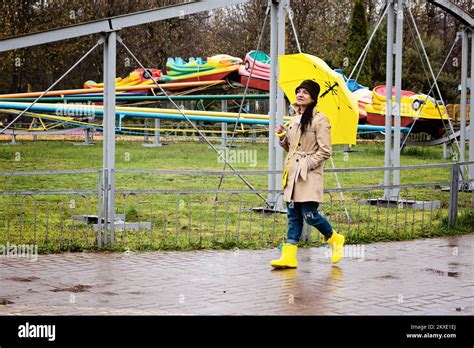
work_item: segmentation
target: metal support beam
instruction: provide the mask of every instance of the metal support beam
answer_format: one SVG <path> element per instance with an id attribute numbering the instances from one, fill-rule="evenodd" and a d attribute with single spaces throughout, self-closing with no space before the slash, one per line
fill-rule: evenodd
<path id="1" fill-rule="evenodd" d="M 456 224 L 457 220 L 458 210 L 458 201 L 459 179 L 459 163 L 453 163 L 451 177 L 451 182 L 449 202 L 448 222 L 448 226 L 452 227 L 452 226 Z"/>
<path id="2" fill-rule="evenodd" d="M 406 0 L 397 0 L 397 7 L 396 14 L 397 12 L 396 31 L 395 56 L 395 97 L 394 120 L 394 127 L 393 158 L 393 167 L 400 167 L 400 155 L 401 133 L 400 129 L 401 125 L 401 114 L 402 110 L 401 101 L 402 77 L 402 58 L 403 36 L 403 18 L 404 20 L 403 6 Z M 393 170 L 393 185 L 400 185 L 400 170 Z M 391 193 L 393 199 L 398 200 L 400 189 L 394 188 Z"/>
<path id="3" fill-rule="evenodd" d="M 469 41 L 467 29 L 461 33 L 462 41 L 461 68 L 461 89 L 460 112 L 460 148 L 459 161 L 465 161 L 466 139 L 466 127 L 467 95 L 468 63 L 468 49 Z"/>
<path id="4" fill-rule="evenodd" d="M 280 0 L 278 11 L 278 22 L 277 49 L 278 55 L 285 55 L 286 32 L 285 30 L 286 20 L 286 10 L 289 6 L 290 0 Z M 287 114 L 283 90 L 277 85 L 276 106 L 276 124 L 283 124 L 283 115 Z M 283 171 L 283 148 L 277 144 L 275 156 L 275 171 Z M 282 174 L 275 174 L 275 185 L 274 190 L 278 190 L 281 189 Z M 279 80 L 279 67 L 278 60 L 270 62 L 276 66 L 276 79 Z M 280 210 L 286 209 L 282 204 L 283 202 L 280 198 L 276 204 L 275 209 Z"/>
<path id="5" fill-rule="evenodd" d="M 392 164 L 391 145 L 392 139 L 391 135 L 392 119 L 392 96 L 393 74 L 393 54 L 394 32 L 394 7 L 393 0 L 387 0 L 387 36 L 386 59 L 386 104 L 385 127 L 385 159 L 384 166 L 389 168 Z M 391 170 L 385 170 L 384 175 L 384 186 L 390 185 L 391 181 Z M 390 199 L 391 194 L 391 190 L 386 188 L 384 191 L 384 199 Z"/>
<path id="6" fill-rule="evenodd" d="M 144 144 L 142 144 L 142 147 L 145 143 L 146 145 L 149 141 L 148 128 L 148 119 L 145 119 L 144 122 L 144 129 L 145 127 L 144 136 Z"/>
<path id="7" fill-rule="evenodd" d="M 158 147 L 162 145 L 161 141 L 160 140 L 160 130 L 159 130 L 161 125 L 160 124 L 160 119 L 156 117 L 155 122 L 154 140 L 153 145 L 156 147 Z"/>
<path id="8" fill-rule="evenodd" d="M 222 148 L 226 148 L 227 146 L 227 123 L 223 122 L 222 124 L 221 122 L 221 130 L 222 132 L 221 137 L 221 144 Z M 221 99 L 221 112 L 226 112 L 228 111 L 228 107 L 227 100 L 223 99 L 222 101 Z"/>
<path id="9" fill-rule="evenodd" d="M 193 1 L 185 4 L 144 11 L 120 16 L 112 17 L 96 21 L 79 24 L 58 29 L 50 30 L 11 38 L 0 41 L 0 52 L 49 43 L 113 30 L 126 28 L 167 19 L 187 16 L 196 13 L 233 5 L 249 2 L 251 0 L 203 0 L 199 1 Z"/>
<path id="10" fill-rule="evenodd" d="M 468 27 L 474 27 L 474 18 L 466 11 L 465 11 L 451 1 L 441 0 L 429 0 L 427 1 L 447 12 L 453 16 L 464 25 Z"/>
<path id="11" fill-rule="evenodd" d="M 160 130 L 161 123 L 159 118 L 155 118 L 154 123 L 154 131 L 153 142 L 151 143 L 143 143 L 142 146 L 148 148 L 150 148 L 161 147 L 163 144 L 160 139 L 160 133 L 159 128 Z M 150 140 L 149 139 L 148 135 L 147 137 L 146 135 L 146 141 Z"/>
<path id="12" fill-rule="evenodd" d="M 88 145 L 92 143 L 91 136 L 91 130 L 89 128 L 85 128 L 84 131 L 84 143 Z"/>
<path id="13" fill-rule="evenodd" d="M 115 180 L 114 176 L 115 164 L 115 101 L 116 53 L 116 32 L 108 32 L 104 45 L 104 60 L 103 64 L 104 72 L 104 111 L 103 120 L 104 124 L 103 139 L 103 169 L 104 196 L 103 201 L 104 205 L 103 209 L 104 215 L 104 245 L 107 246 L 108 234 L 110 230 L 110 243 L 113 247 L 115 241 L 114 236 L 115 204 Z"/>
<path id="14" fill-rule="evenodd" d="M 268 171 L 276 171 L 276 148 L 279 147 L 278 140 L 273 133 L 276 126 L 276 121 L 277 109 L 276 102 L 278 85 L 277 84 L 277 68 L 278 52 L 277 48 L 278 42 L 278 13 L 279 3 L 275 1 L 269 0 L 271 3 L 270 43 L 270 80 L 269 103 L 269 129 L 268 136 L 269 140 L 268 151 Z M 268 190 L 274 190 L 275 186 L 276 178 L 275 174 L 268 174 Z M 276 197 L 274 193 L 269 193 L 267 200 L 268 203 L 273 204 Z"/>
<path id="15" fill-rule="evenodd" d="M 471 61 L 470 84 L 470 111 L 469 113 L 470 117 L 469 126 L 470 124 L 469 131 L 469 161 L 474 161 L 474 101 L 474 31 L 471 29 Z M 469 168 L 469 177 L 471 180 L 474 179 L 474 165 L 470 163 Z M 474 182 L 470 182 L 470 188 L 474 188 Z M 473 191 L 473 205 L 474 203 L 474 189 Z"/>

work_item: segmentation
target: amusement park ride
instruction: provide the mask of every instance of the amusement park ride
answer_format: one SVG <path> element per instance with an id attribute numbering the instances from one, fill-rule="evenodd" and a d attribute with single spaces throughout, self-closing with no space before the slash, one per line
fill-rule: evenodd
<path id="1" fill-rule="evenodd" d="M 101 131 L 104 135 L 103 156 L 104 179 L 110 188 L 103 196 L 102 213 L 106 221 L 113 220 L 115 212 L 114 201 L 115 134 L 145 134 L 150 128 L 126 125 L 127 120 L 146 119 L 184 121 L 216 150 L 195 122 L 233 124 L 231 143 L 237 131 L 246 125 L 258 125 L 269 133 L 269 171 L 281 171 L 283 164 L 283 154 L 273 136 L 275 126 L 284 122 L 287 108 L 283 91 L 278 85 L 280 73 L 277 68 L 278 56 L 284 56 L 285 20 L 287 11 L 301 53 L 288 0 L 269 0 L 265 20 L 270 13 L 271 43 L 269 56 L 260 50 L 262 30 L 257 49 L 247 53 L 243 59 L 222 54 L 206 58 L 196 57 L 185 60 L 179 57 L 169 58 L 166 65 L 166 74 L 156 67 L 145 67 L 127 46 L 119 35 L 121 29 L 222 7 L 245 3 L 250 0 L 216 0 L 212 1 L 191 1 L 184 4 L 135 13 L 48 31 L 0 40 L 0 52 L 54 42 L 97 33 L 103 34 L 99 41 L 64 74 L 45 91 L 0 95 L 0 134 L 63 134 L 80 129 Z M 453 152 L 459 152 L 459 160 L 464 162 L 466 138 L 470 140 L 469 159 L 474 160 L 474 128 L 466 127 L 467 101 L 467 88 L 471 89 L 470 114 L 472 120 L 474 112 L 472 93 L 474 82 L 474 52 L 473 17 L 447 1 L 428 1 L 452 15 L 466 27 L 458 36 L 452 47 L 461 39 L 462 43 L 461 117 L 459 130 L 455 131 L 437 84 L 437 77 L 432 70 L 414 19 L 406 0 L 387 0 L 384 10 L 352 73 L 347 77 L 336 74 L 347 91 L 354 102 L 359 132 L 371 132 L 385 138 L 385 167 L 395 167 L 385 171 L 385 186 L 400 184 L 400 151 L 405 144 L 426 146 L 444 144 L 451 146 Z M 403 25 L 405 15 L 414 26 L 434 83 L 429 91 L 402 91 L 401 85 Z M 352 78 L 361 67 L 375 33 L 386 15 L 387 21 L 387 84 L 369 89 L 360 85 Z M 104 82 L 85 81 L 83 88 L 67 90 L 54 90 L 55 86 L 94 50 L 101 45 L 104 49 Z M 174 101 L 187 100 L 236 100 L 241 105 L 236 113 L 204 110 L 183 110 Z M 135 60 L 137 68 L 124 78 L 116 77 L 116 47 L 118 41 Z M 257 98 L 269 100 L 269 114 L 244 113 L 244 101 Z M 282 174 L 269 174 L 268 189 L 277 192 Z M 164 101 L 172 105 L 171 109 L 144 107 L 136 104 Z M 395 199 L 399 196 L 397 189 L 385 189 L 385 199 Z M 234 90 L 244 90 L 242 95 L 226 95 L 222 90 L 229 87 Z M 409 134 L 427 134 L 424 141 L 411 141 Z M 275 208 L 275 194 L 271 193 L 265 201 L 268 207 Z M 471 43 L 471 78 L 467 79 L 468 69 L 469 40 Z M 468 176 L 474 179 L 474 169 L 472 165 Z M 240 177 L 249 188 L 254 189 L 245 179 Z M 234 168 L 226 162 L 224 168 Z M 113 234 L 113 223 L 110 228 Z"/>
<path id="2" fill-rule="evenodd" d="M 243 95 L 235 95 L 231 97 L 225 94 L 194 94 L 198 91 L 217 91 L 230 88 L 238 89 L 247 85 L 254 92 L 269 92 L 271 58 L 263 52 L 254 50 L 248 53 L 243 61 L 239 58 L 223 54 L 209 57 L 205 61 L 200 57 L 191 57 L 188 62 L 179 57 L 167 59 L 167 75 L 162 74 L 162 70 L 154 68 L 135 69 L 125 78 L 118 77 L 115 81 L 117 100 L 123 107 L 119 109 L 121 119 L 116 128 L 116 133 L 141 135 L 150 129 L 142 127 L 133 127 L 133 131 L 128 130 L 123 119 L 146 118 L 158 118 L 164 120 L 184 120 L 179 113 L 170 109 L 161 109 L 126 106 L 155 101 L 157 102 L 169 100 L 163 95 L 157 96 L 158 86 L 154 83 L 154 79 L 159 82 L 162 88 L 177 99 L 185 95 L 191 100 L 216 99 L 242 99 Z M 102 131 L 101 119 L 104 84 L 89 80 L 85 82 L 82 89 L 54 90 L 47 92 L 31 92 L 0 95 L 1 123 L 6 126 L 10 122 L 40 96 L 44 96 L 6 132 L 10 134 L 44 134 L 53 129 L 58 133 L 62 132 L 67 133 L 77 127 Z M 402 91 L 401 113 L 401 132 L 414 134 L 423 133 L 428 135 L 432 143 L 444 142 L 445 124 L 449 119 L 444 105 L 430 96 L 409 91 Z M 372 90 L 360 85 L 356 81 L 347 79 L 339 70 L 354 98 L 358 100 L 359 112 L 359 125 L 358 130 L 362 133 L 385 133 L 386 85 L 377 86 Z M 237 114 L 206 111 L 188 111 L 191 120 L 215 123 L 220 122 L 235 123 Z M 252 124 L 268 126 L 268 114 L 243 114 L 240 121 L 243 125 Z M 257 93 L 244 96 L 248 101 L 251 97 L 268 100 L 268 94 Z M 411 142 L 411 144 L 424 146 L 424 142 Z M 392 96 L 396 93 L 393 87 Z"/>

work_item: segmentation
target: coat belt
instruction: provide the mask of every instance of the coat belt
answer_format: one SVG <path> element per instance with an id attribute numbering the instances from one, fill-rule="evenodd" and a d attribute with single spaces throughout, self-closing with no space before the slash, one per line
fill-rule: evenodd
<path id="1" fill-rule="evenodd" d="M 298 176 L 302 176 L 300 177 L 305 181 L 307 177 L 308 168 L 309 162 L 308 164 L 309 156 L 315 153 L 317 152 L 315 151 L 304 152 L 302 151 L 295 151 L 295 156 L 296 154 L 299 158 L 298 165 L 296 171 L 295 180 L 297 180 Z"/>

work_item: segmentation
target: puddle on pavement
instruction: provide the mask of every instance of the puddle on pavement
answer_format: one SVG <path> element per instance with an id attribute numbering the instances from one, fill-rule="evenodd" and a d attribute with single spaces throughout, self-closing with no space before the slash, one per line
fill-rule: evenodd
<path id="1" fill-rule="evenodd" d="M 288 282 L 292 282 L 296 280 L 297 280 L 298 274 L 298 270 L 293 268 L 282 268 L 280 269 L 276 268 L 271 270 L 271 274 L 277 276 L 283 281 Z"/>
<path id="2" fill-rule="evenodd" d="M 448 265 L 449 268 L 454 269 L 455 269 L 461 266 L 462 267 L 467 267 L 465 266 L 469 267 L 470 265 L 465 263 L 453 262 L 449 262 Z"/>
<path id="3" fill-rule="evenodd" d="M 447 244 L 445 245 L 440 245 L 437 247 L 447 247 L 451 248 L 458 247 L 459 245 L 459 241 L 457 237 L 448 237 L 447 240 Z"/>
<path id="4" fill-rule="evenodd" d="M 308 273 L 308 274 L 312 273 L 311 270 L 304 269 L 300 269 L 299 272 L 302 273 Z"/>
<path id="5" fill-rule="evenodd" d="M 110 292 L 111 291 L 107 291 L 105 292 L 101 292 L 101 294 L 110 296 L 119 295 L 118 293 Z"/>
<path id="6" fill-rule="evenodd" d="M 341 267 L 333 265 L 331 268 L 331 272 L 330 277 L 332 280 L 338 281 L 342 279 L 343 275 L 343 272 Z"/>
<path id="7" fill-rule="evenodd" d="M 62 291 L 78 293 L 79 292 L 83 292 L 88 291 L 86 290 L 92 287 L 88 285 L 85 285 L 79 284 L 69 288 L 57 288 L 49 291 L 56 292 L 62 292 Z"/>
<path id="8" fill-rule="evenodd" d="M 394 257 L 387 257 L 383 258 L 364 258 L 363 261 L 366 262 L 372 262 L 370 261 L 380 262 L 396 260 L 398 258 Z"/>
<path id="9" fill-rule="evenodd" d="M 399 277 L 389 274 L 385 275 L 375 277 L 375 278 L 384 279 L 399 279 Z"/>
<path id="10" fill-rule="evenodd" d="M 423 271 L 426 271 L 437 274 L 441 276 L 456 277 L 458 277 L 458 272 L 452 271 L 444 271 L 431 268 L 424 268 Z"/>

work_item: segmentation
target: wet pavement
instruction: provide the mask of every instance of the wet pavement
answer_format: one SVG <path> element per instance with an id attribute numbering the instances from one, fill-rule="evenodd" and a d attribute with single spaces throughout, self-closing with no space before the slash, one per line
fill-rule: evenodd
<path id="1" fill-rule="evenodd" d="M 278 249 L 255 250 L 125 253 L 96 253 L 88 252 L 41 255 L 36 260 L 0 255 L 0 315 L 160 315 L 191 314 L 310 315 L 474 315 L 474 234 L 470 235 L 412 241 L 379 243 L 346 247 L 346 258 L 337 266 L 331 266 L 327 248 L 298 249 L 299 269 L 271 271 L 268 262 L 279 255 Z"/>

